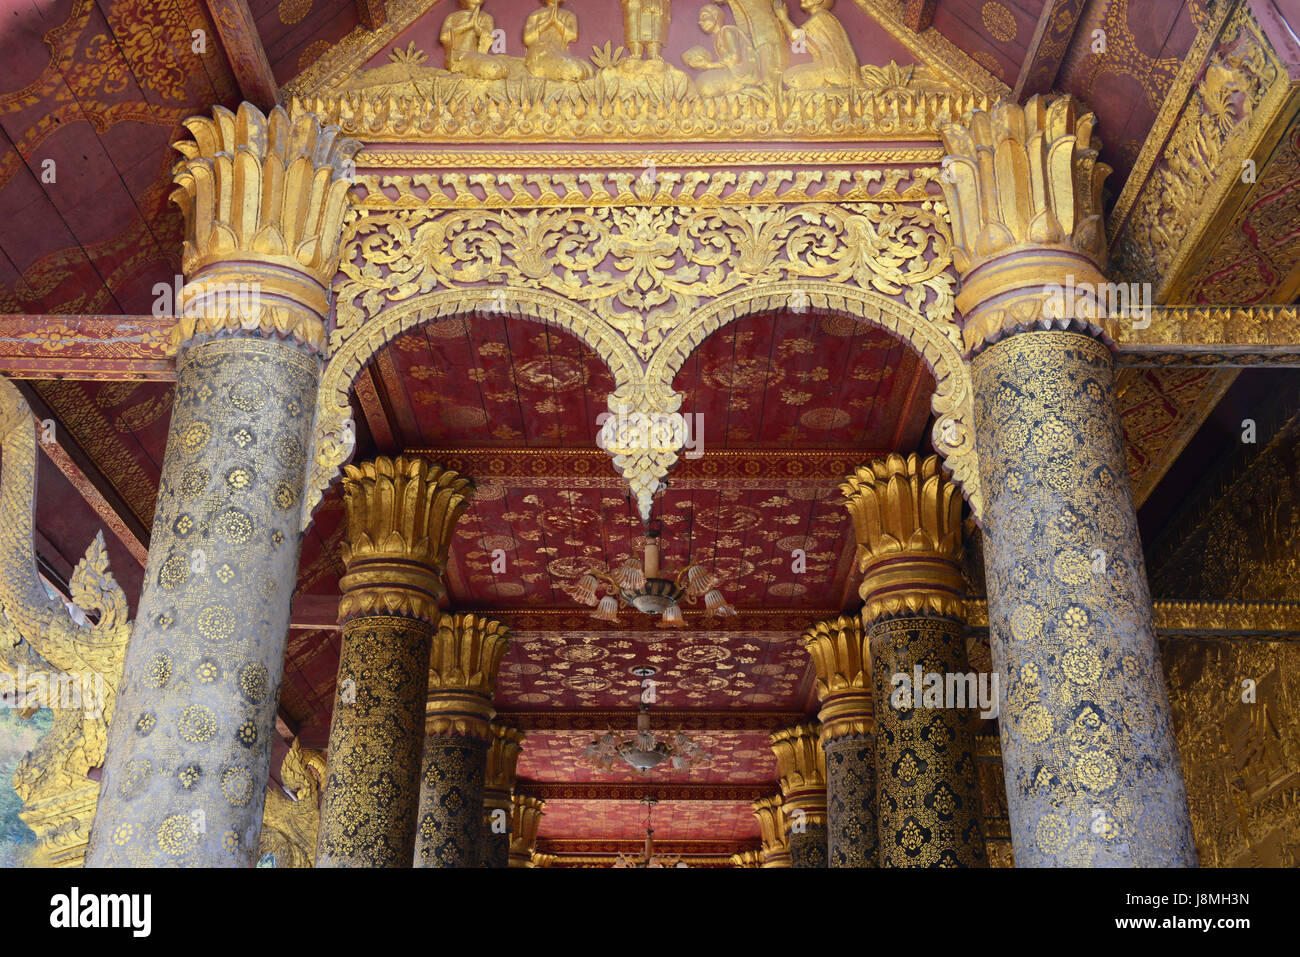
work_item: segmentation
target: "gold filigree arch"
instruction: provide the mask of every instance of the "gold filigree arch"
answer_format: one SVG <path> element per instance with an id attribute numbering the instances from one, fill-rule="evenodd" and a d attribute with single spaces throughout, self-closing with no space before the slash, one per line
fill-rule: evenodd
<path id="1" fill-rule="evenodd" d="M 667 335 L 649 361 L 644 375 L 622 395 L 611 396 L 611 411 L 617 411 L 614 401 L 647 414 L 677 412 L 682 397 L 673 390 L 672 382 L 693 351 L 711 334 L 740 318 L 769 311 L 794 309 L 846 317 L 876 325 L 910 345 L 931 369 L 937 385 L 930 404 L 936 418 L 932 433 L 934 445 L 979 520 L 982 504 L 974 441 L 972 384 L 969 366 L 962 355 L 959 329 L 951 319 L 940 319 L 911 308 L 880 292 L 840 283 L 801 281 L 755 285 L 719 297 L 699 307 Z M 676 450 L 653 449 L 619 466 L 635 490 L 656 489 L 676 459 Z"/>
<path id="2" fill-rule="evenodd" d="M 441 320 L 491 314 L 543 323 L 565 330 L 587 345 L 607 365 L 616 384 L 638 381 L 643 366 L 623 336 L 594 313 L 554 293 L 543 290 L 495 286 L 482 286 L 434 291 L 388 307 L 368 318 L 335 348 L 323 372 L 318 397 L 312 464 L 307 483 L 301 529 L 309 527 L 312 514 L 355 448 L 355 431 L 349 398 L 352 385 L 367 363 L 384 347 L 405 332 L 425 324 Z"/>

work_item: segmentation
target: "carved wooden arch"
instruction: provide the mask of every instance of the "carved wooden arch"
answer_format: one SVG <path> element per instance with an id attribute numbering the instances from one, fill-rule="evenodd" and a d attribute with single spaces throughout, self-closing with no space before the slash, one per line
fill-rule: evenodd
<path id="1" fill-rule="evenodd" d="M 959 484 L 977 520 L 981 517 L 982 500 L 974 437 L 973 388 L 970 369 L 962 354 L 959 329 L 954 322 L 930 318 L 881 293 L 845 284 L 803 280 L 753 286 L 724 295 L 701 306 L 667 335 L 650 359 L 643 377 L 624 392 L 610 396 L 611 412 L 621 406 L 652 414 L 677 412 L 682 400 L 671 384 L 691 353 L 711 334 L 737 319 L 763 312 L 797 307 L 866 322 L 881 328 L 908 344 L 930 368 L 937 385 L 930 404 L 936 418 L 932 433 L 933 442 L 955 482 Z M 645 507 L 641 493 L 654 491 L 676 459 L 676 450 L 654 449 L 615 460 Z"/>
<path id="2" fill-rule="evenodd" d="M 355 431 L 349 398 L 352 385 L 368 362 L 383 348 L 404 332 L 434 321 L 500 311 L 504 316 L 543 323 L 565 330 L 587 345 L 609 368 L 617 387 L 640 378 L 642 365 L 623 336 L 590 311 L 557 294 L 543 290 L 509 287 L 504 309 L 500 307 L 499 287 L 485 286 L 434 291 L 388 307 L 368 319 L 334 350 L 322 374 L 318 395 L 312 459 L 306 485 L 301 528 L 305 531 L 317 506 L 355 448 Z"/>

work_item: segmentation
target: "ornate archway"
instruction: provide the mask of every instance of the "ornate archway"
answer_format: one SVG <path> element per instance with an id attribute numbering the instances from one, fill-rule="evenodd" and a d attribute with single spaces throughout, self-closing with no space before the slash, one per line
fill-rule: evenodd
<path id="1" fill-rule="evenodd" d="M 483 174 L 483 199 L 467 200 L 461 173 L 426 177 L 418 194 L 411 176 L 363 176 L 344 240 L 330 341 L 333 354 L 322 381 L 313 465 L 305 500 L 304 524 L 353 448 L 347 389 L 370 357 L 396 335 L 425 321 L 478 310 L 551 323 L 572 332 L 609 365 L 615 384 L 599 439 L 636 496 L 643 517 L 682 446 L 681 429 L 645 427 L 678 414 L 681 402 L 671 382 L 689 352 L 712 332 L 740 316 L 772 308 L 825 310 L 877 325 L 912 345 L 936 378 L 934 441 L 979 517 L 980 503 L 971 414 L 971 388 L 953 315 L 953 280 L 945 209 L 930 193 L 936 170 L 922 169 L 819 172 L 812 176 L 774 169 L 742 177 L 728 171 L 656 172 L 654 179 L 638 180 L 630 173 L 530 175 L 526 184 L 508 174 Z"/>

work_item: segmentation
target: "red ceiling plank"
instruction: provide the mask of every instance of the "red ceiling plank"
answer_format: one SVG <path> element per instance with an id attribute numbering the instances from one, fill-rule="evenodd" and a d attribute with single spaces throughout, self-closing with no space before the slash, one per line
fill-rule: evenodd
<path id="1" fill-rule="evenodd" d="M 246 0 L 207 0 L 207 4 L 218 32 L 222 44 L 244 98 L 265 110 L 278 103 L 278 86 Z"/>
<path id="2" fill-rule="evenodd" d="M 42 447 L 50 459 L 66 477 L 72 485 L 142 566 L 146 564 L 149 538 L 149 532 L 140 522 L 86 453 L 65 429 L 60 429 L 56 418 L 43 400 L 28 383 L 20 381 L 17 385 L 39 422 L 53 420 L 54 426 L 49 441 L 42 440 Z"/>
<path id="3" fill-rule="evenodd" d="M 1086 4 L 1086 0 L 1049 0 L 1044 5 L 1014 88 L 1014 97 L 1022 102 L 1032 96 L 1050 92 Z"/>
<path id="4" fill-rule="evenodd" d="M 520 780 L 515 787 L 515 793 L 547 800 L 621 800 L 636 801 L 650 790 L 661 801 L 752 801 L 769 796 L 776 787 L 776 783 L 750 784 L 714 784 L 643 782 L 570 783 L 526 781 Z"/>
<path id="5" fill-rule="evenodd" d="M 354 0 L 360 22 L 366 30 L 373 31 L 383 26 L 388 19 L 386 0 Z"/>
<path id="6" fill-rule="evenodd" d="M 771 731 L 807 720 L 803 712 L 749 710 L 721 711 L 699 710 L 674 710 L 658 708 L 654 712 L 656 725 L 689 732 L 708 732 Z M 610 730 L 631 730 L 636 728 L 637 710 L 604 710 L 584 708 L 574 710 L 514 711 L 498 709 L 495 721 L 525 731 L 569 731 L 588 732 Z"/>
<path id="7" fill-rule="evenodd" d="M 938 5 L 938 0 L 903 0 L 902 18 L 905 25 L 910 29 L 918 33 L 925 31 L 932 25 L 935 11 Z"/>
<path id="8" fill-rule="evenodd" d="M 69 316 L 65 315 L 22 314 L 0 316 L 0 373 L 16 378 L 34 379 L 125 380 L 172 381 L 175 377 L 174 361 L 165 352 L 171 321 L 150 316 L 106 315 Z"/>

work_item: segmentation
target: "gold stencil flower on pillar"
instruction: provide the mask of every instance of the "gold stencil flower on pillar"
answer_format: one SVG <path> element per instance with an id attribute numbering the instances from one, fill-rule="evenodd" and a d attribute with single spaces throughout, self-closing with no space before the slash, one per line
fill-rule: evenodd
<path id="1" fill-rule="evenodd" d="M 421 458 L 393 457 L 344 467 L 343 497 L 349 532 L 341 552 L 347 571 L 341 580 L 340 621 L 358 615 L 399 615 L 433 622 L 439 618 L 438 602 L 446 592 L 441 580 L 445 567 L 452 530 L 467 507 L 473 490 L 470 480 Z"/>
<path id="2" fill-rule="evenodd" d="M 859 567 L 866 573 L 859 593 L 866 603 L 862 615 L 866 622 L 885 614 L 928 612 L 951 617 L 964 616 L 964 585 L 959 567 L 962 554 L 961 521 L 962 501 L 960 490 L 944 472 L 940 458 L 893 454 L 858 468 L 840 485 L 854 524 L 859 550 Z"/>
<path id="3" fill-rule="evenodd" d="M 186 280 L 183 308 L 172 338 L 176 347 L 196 336 L 241 329 L 293 336 L 319 349 L 324 345 L 324 317 L 329 314 L 328 286 L 338 266 L 343 221 L 356 153 L 362 144 L 340 136 L 336 126 L 323 126 L 313 114 L 302 112 L 292 117 L 278 105 L 266 116 L 249 103 L 242 103 L 236 113 L 216 105 L 212 117 L 194 116 L 183 122 L 193 138 L 173 144 L 184 157 L 172 170 L 176 188 L 171 197 L 181 208 L 186 222 L 182 261 Z"/>
<path id="4" fill-rule="evenodd" d="M 1001 100 L 988 110 L 973 109 L 965 125 L 945 124 L 940 129 L 948 153 L 940 181 L 948 206 L 953 239 L 952 259 L 964 282 L 956 304 L 966 320 L 963 335 L 968 350 L 1025 328 L 1068 328 L 1074 319 L 1101 329 L 1096 316 L 1053 316 L 1044 313 L 1042 293 L 983 312 L 975 308 L 993 296 L 1027 286 L 1039 291 L 1044 283 L 1100 284 L 1107 254 L 1102 197 L 1104 180 L 1112 169 L 1098 160 L 1101 143 L 1095 132 L 1096 118 L 1070 96 L 1049 97 L 1033 96 L 1022 106 L 1011 100 Z"/>

